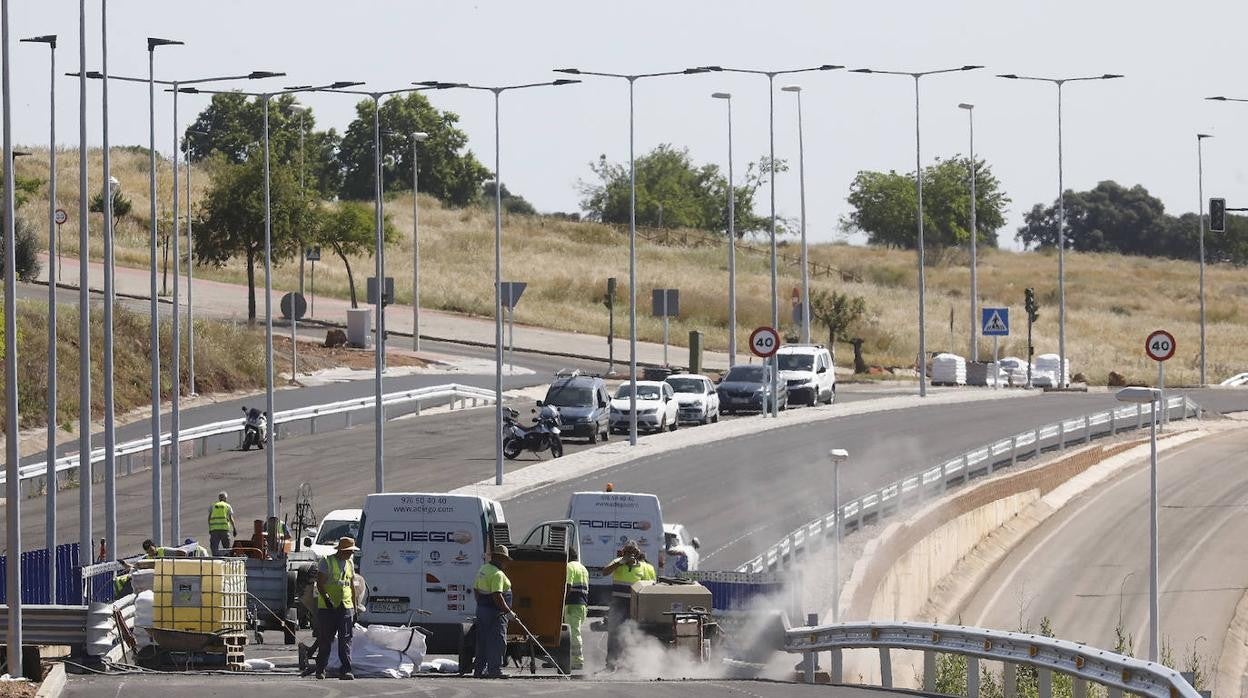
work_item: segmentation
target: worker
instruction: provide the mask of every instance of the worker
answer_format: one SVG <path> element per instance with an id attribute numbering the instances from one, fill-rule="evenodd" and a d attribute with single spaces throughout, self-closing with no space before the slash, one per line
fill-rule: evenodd
<path id="1" fill-rule="evenodd" d="M 263 532 L 266 537 L 276 529 L 278 540 L 286 540 L 292 538 L 290 531 L 285 521 L 279 519 L 275 516 L 268 519 L 264 524 Z"/>
<path id="2" fill-rule="evenodd" d="M 587 568 L 580 562 L 577 549 L 573 547 L 569 550 L 566 577 L 566 588 L 563 615 L 563 622 L 568 625 L 570 636 L 570 669 L 575 670 L 583 669 L 582 634 L 582 626 L 587 616 L 590 575 Z"/>
<path id="3" fill-rule="evenodd" d="M 159 559 L 169 557 L 187 557 L 187 552 L 176 547 L 156 546 L 151 539 L 147 539 L 142 542 L 142 547 L 145 554 L 143 559 Z"/>
<path id="4" fill-rule="evenodd" d="M 210 556 L 208 550 L 198 544 L 193 538 L 186 538 L 183 545 L 185 547 L 193 546 L 191 550 L 185 554 L 189 557 L 206 558 Z"/>
<path id="5" fill-rule="evenodd" d="M 606 667 L 610 671 L 616 669 L 616 663 L 621 651 L 621 631 L 630 614 L 632 584 L 639 581 L 657 581 L 657 575 L 653 566 L 647 561 L 636 541 L 628 540 L 619 552 L 619 556 L 603 568 L 603 575 L 612 575 L 612 593 L 608 613 L 608 643 Z"/>
<path id="6" fill-rule="evenodd" d="M 237 531 L 232 506 L 227 502 L 228 497 L 227 493 L 223 491 L 218 493 L 218 500 L 212 504 L 208 518 L 211 550 L 214 557 L 221 556 L 231 548 L 231 531 L 233 537 L 237 537 Z"/>
<path id="7" fill-rule="evenodd" d="M 489 561 L 479 568 L 474 584 L 474 593 L 476 600 L 476 645 L 473 672 L 475 678 L 506 678 L 502 671 L 506 646 L 506 632 L 509 619 L 513 617 L 511 583 L 505 572 L 511 560 L 508 549 L 505 545 L 495 545 Z"/>
<path id="8" fill-rule="evenodd" d="M 319 562 L 318 579 L 319 590 L 317 615 L 319 629 L 317 658 L 315 668 L 315 679 L 324 679 L 331 647 L 336 635 L 338 640 L 338 655 L 341 665 L 339 679 L 352 680 L 351 648 L 353 635 L 354 615 L 353 591 L 354 569 L 351 558 L 359 549 L 352 537 L 341 537 L 334 555 L 326 557 Z"/>

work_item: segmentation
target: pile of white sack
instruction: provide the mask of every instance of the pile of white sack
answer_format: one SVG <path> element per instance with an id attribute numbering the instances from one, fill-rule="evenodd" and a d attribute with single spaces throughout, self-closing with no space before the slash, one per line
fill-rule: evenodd
<path id="1" fill-rule="evenodd" d="M 966 361 L 962 357 L 948 353 L 940 353 L 932 359 L 931 380 L 932 384 L 957 385 L 965 385 L 967 381 Z"/>
<path id="2" fill-rule="evenodd" d="M 425 636 L 416 628 L 373 625 L 366 628 L 357 624 L 354 629 L 351 651 L 352 672 L 356 677 L 410 678 L 421 668 L 426 649 Z M 329 670 L 336 671 L 340 668 L 336 638 L 329 653 Z"/>
<path id="3" fill-rule="evenodd" d="M 1033 385 L 1037 387 L 1051 387 L 1070 384 L 1070 365 L 1068 360 L 1065 365 L 1064 380 L 1058 381 L 1059 368 L 1061 360 L 1058 354 L 1043 354 L 1036 357 L 1033 372 Z"/>

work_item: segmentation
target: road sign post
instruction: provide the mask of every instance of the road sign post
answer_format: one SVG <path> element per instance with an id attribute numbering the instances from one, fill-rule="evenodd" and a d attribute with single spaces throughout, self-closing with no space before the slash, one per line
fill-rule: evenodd
<path id="1" fill-rule="evenodd" d="M 663 318 L 663 363 L 665 368 L 670 366 L 668 359 L 669 331 L 669 318 L 675 316 L 679 316 L 679 289 L 652 289 L 652 315 Z"/>
<path id="2" fill-rule="evenodd" d="M 61 265 L 60 238 L 61 240 L 61 226 L 67 221 L 68 217 L 65 210 L 59 208 L 55 210 L 54 218 L 57 228 L 57 242 L 55 252 L 56 256 L 57 272 L 58 278 L 63 278 L 63 271 Z"/>
<path id="3" fill-rule="evenodd" d="M 514 349 L 514 310 L 527 286 L 527 282 L 505 282 L 500 285 L 502 306 L 506 309 L 508 317 L 508 371 L 514 373 L 513 357 Z"/>
<path id="4" fill-rule="evenodd" d="M 781 339 L 777 329 L 770 327 L 764 326 L 756 329 L 750 334 L 749 343 L 751 352 L 766 361 L 771 368 L 771 385 L 772 417 L 778 417 L 778 372 L 775 357 L 781 343 Z M 764 403 L 762 413 L 765 417 L 769 409 Z"/>
<path id="5" fill-rule="evenodd" d="M 615 277 L 609 277 L 607 280 L 607 289 L 604 298 L 604 304 L 608 310 L 609 322 L 607 339 L 608 349 L 608 374 L 614 373 L 614 309 L 617 281 Z"/>
<path id="6" fill-rule="evenodd" d="M 1168 422 L 1168 411 L 1165 406 L 1165 374 L 1164 370 L 1165 362 L 1172 358 L 1177 348 L 1177 344 L 1173 335 L 1165 330 L 1156 330 L 1148 335 L 1145 344 L 1146 356 L 1158 363 L 1158 378 L 1157 383 L 1159 392 L 1158 408 L 1162 409 L 1159 422 L 1162 426 Z"/>
<path id="7" fill-rule="evenodd" d="M 321 251 L 319 246 L 310 246 L 305 249 L 305 260 L 311 263 L 310 276 L 310 296 L 309 315 L 314 317 L 315 313 L 314 309 L 315 297 L 315 270 L 316 262 L 321 259 Z"/>
<path id="8" fill-rule="evenodd" d="M 994 374 L 993 381 L 994 389 L 999 388 L 1000 377 L 999 362 L 999 337 L 1009 336 L 1009 308 L 995 308 L 983 307 L 981 311 L 981 336 L 992 337 L 994 344 L 993 357 L 993 368 Z"/>

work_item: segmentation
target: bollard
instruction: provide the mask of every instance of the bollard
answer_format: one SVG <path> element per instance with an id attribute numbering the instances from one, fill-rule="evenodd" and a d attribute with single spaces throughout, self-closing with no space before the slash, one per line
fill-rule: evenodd
<path id="1" fill-rule="evenodd" d="M 1090 443 L 1091 437 L 1091 426 L 1090 417 L 1085 415 L 1084 420 L 1084 426 L 1085 434 L 1084 443 L 1086 444 Z"/>
<path id="2" fill-rule="evenodd" d="M 893 683 L 890 648 L 880 646 L 879 651 L 881 681 L 882 688 L 893 688 Z"/>
<path id="3" fill-rule="evenodd" d="M 979 666 L 979 659 L 973 656 L 967 657 L 967 698 L 979 698 L 980 677 Z"/>
<path id="4" fill-rule="evenodd" d="M 1017 465 L 1017 451 L 1018 441 L 1017 436 L 1011 436 L 1011 459 L 1010 463 L 1012 468 Z"/>
<path id="5" fill-rule="evenodd" d="M 1016 680 L 1017 668 L 1015 664 L 1006 662 L 1003 668 L 1003 680 L 1004 698 L 1017 698 L 1017 684 Z"/>
<path id="6" fill-rule="evenodd" d="M 925 650 L 923 654 L 923 690 L 927 693 L 935 693 L 936 689 L 937 670 L 936 653 L 930 650 Z"/>
<path id="7" fill-rule="evenodd" d="M 1038 459 L 1041 455 L 1042 451 L 1041 438 L 1041 428 L 1036 428 L 1034 433 L 1035 439 L 1035 450 L 1034 457 Z"/>
<path id="8" fill-rule="evenodd" d="M 702 332 L 695 330 L 689 332 L 689 351 L 688 372 L 696 374 L 702 372 Z"/>

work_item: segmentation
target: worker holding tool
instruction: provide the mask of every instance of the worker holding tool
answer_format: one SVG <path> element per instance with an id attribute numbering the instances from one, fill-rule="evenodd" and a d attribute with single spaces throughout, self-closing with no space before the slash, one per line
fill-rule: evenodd
<path id="1" fill-rule="evenodd" d="M 170 557 L 187 557 L 189 553 L 176 547 L 156 546 L 151 539 L 147 539 L 142 542 L 142 547 L 145 554 L 143 559 L 160 559 Z"/>
<path id="2" fill-rule="evenodd" d="M 508 622 L 515 615 L 511 606 L 512 600 L 511 583 L 505 572 L 511 560 L 507 546 L 495 545 L 490 560 L 479 568 L 474 584 L 476 603 L 476 645 L 473 672 L 475 678 L 507 678 L 502 671 L 506 646 L 506 634 Z"/>
<path id="3" fill-rule="evenodd" d="M 328 556 L 319 562 L 318 584 L 319 590 L 317 615 L 319 631 L 315 675 L 316 679 L 324 679 L 331 647 L 336 635 L 338 640 L 338 655 L 341 665 L 339 679 L 352 680 L 351 650 L 354 620 L 354 599 L 353 586 L 355 574 L 351 557 L 360 550 L 352 537 L 341 537 L 334 555 Z"/>
<path id="4" fill-rule="evenodd" d="M 579 560 L 579 555 L 576 547 L 572 547 L 568 554 L 565 600 L 563 612 L 563 622 L 568 625 L 570 636 L 570 669 L 575 670 L 583 669 L 582 626 L 587 616 L 590 577 L 588 570 Z"/>
<path id="5" fill-rule="evenodd" d="M 218 494 L 218 500 L 211 505 L 208 519 L 210 538 L 210 546 L 214 557 L 221 556 L 231 548 L 231 530 L 234 538 L 238 536 L 232 507 L 227 501 L 228 497 L 227 493 L 223 491 Z"/>
<path id="6" fill-rule="evenodd" d="M 654 567 L 647 561 L 636 541 L 628 540 L 620 551 L 619 556 L 603 569 L 603 575 L 612 575 L 612 594 L 608 612 L 608 644 L 606 666 L 607 670 L 612 671 L 616 668 L 616 662 L 621 651 L 620 640 L 622 626 L 628 619 L 630 611 L 632 584 L 638 581 L 657 581 L 657 575 Z"/>

